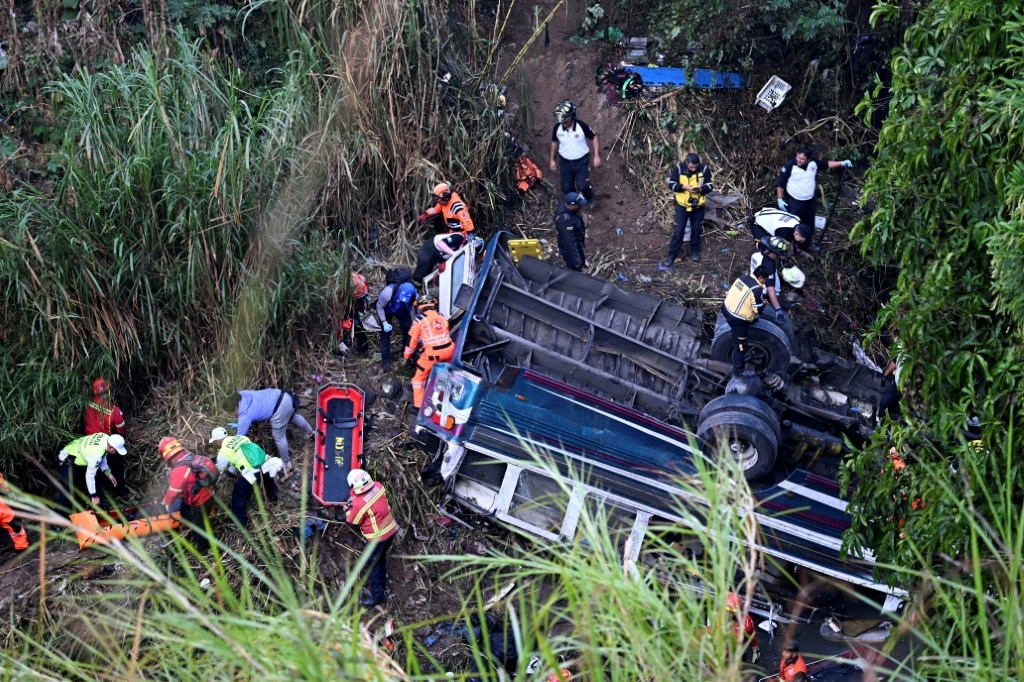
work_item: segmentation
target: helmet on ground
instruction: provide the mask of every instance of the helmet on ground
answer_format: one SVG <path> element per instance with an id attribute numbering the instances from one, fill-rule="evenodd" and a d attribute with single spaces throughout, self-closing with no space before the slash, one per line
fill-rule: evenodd
<path id="1" fill-rule="evenodd" d="M 742 607 L 742 599 L 738 594 L 730 592 L 726 597 L 726 610 L 732 612 L 740 611 Z"/>
<path id="2" fill-rule="evenodd" d="M 107 443 L 108 447 L 113 447 L 120 455 L 127 455 L 125 440 L 120 434 L 114 434 L 109 436 Z"/>
<path id="3" fill-rule="evenodd" d="M 106 379 L 101 377 L 94 380 L 92 384 L 92 390 L 93 396 L 99 396 L 105 393 L 109 390 L 109 385 Z"/>
<path id="4" fill-rule="evenodd" d="M 359 273 L 354 273 L 352 276 L 352 284 L 354 296 L 357 299 L 365 297 L 368 293 L 368 282 L 366 277 Z"/>
<path id="5" fill-rule="evenodd" d="M 164 460 L 168 460 L 177 454 L 185 450 L 177 438 L 167 436 L 161 439 L 161 440 L 158 446 L 158 451 Z"/>
<path id="6" fill-rule="evenodd" d="M 450 200 L 452 192 L 448 183 L 443 182 L 436 185 L 435 186 L 432 193 L 435 200 L 440 203 L 445 203 Z"/>
<path id="7" fill-rule="evenodd" d="M 410 282 L 404 282 L 399 287 L 395 297 L 398 303 L 403 304 L 409 304 L 415 300 L 417 294 L 415 286 Z"/>
<path id="8" fill-rule="evenodd" d="M 574 119 L 577 109 L 576 105 L 569 101 L 562 101 L 557 106 L 554 112 L 559 122 L 563 122 Z"/>
<path id="9" fill-rule="evenodd" d="M 350 488 L 357 494 L 364 492 L 373 485 L 373 481 L 371 477 L 365 470 L 359 469 L 352 469 L 347 476 L 347 481 Z"/>
<path id="10" fill-rule="evenodd" d="M 792 264 L 789 264 L 782 268 L 781 273 L 783 280 L 795 288 L 802 288 L 805 283 L 806 279 L 805 275 L 799 268 Z"/>
<path id="11" fill-rule="evenodd" d="M 428 295 L 424 295 L 419 298 L 417 302 L 417 306 L 421 311 L 429 309 L 437 310 L 437 303 L 436 299 L 432 296 Z"/>
<path id="12" fill-rule="evenodd" d="M 776 236 L 766 236 L 759 239 L 759 247 L 763 250 L 773 253 L 781 257 L 789 254 L 790 250 L 789 245 L 783 238 Z"/>

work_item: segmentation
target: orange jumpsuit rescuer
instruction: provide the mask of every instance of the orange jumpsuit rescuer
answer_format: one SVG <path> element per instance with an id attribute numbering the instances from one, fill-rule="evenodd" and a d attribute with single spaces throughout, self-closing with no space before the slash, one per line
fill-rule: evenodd
<path id="1" fill-rule="evenodd" d="M 421 343 L 422 352 L 416 363 L 416 371 L 411 382 L 413 393 L 413 404 L 418 409 L 421 405 L 427 379 L 435 363 L 439 361 L 446 362 L 451 359 L 454 347 L 449 331 L 448 321 L 437 312 L 437 302 L 433 297 L 425 296 L 419 299 L 418 308 L 422 316 L 412 324 L 409 345 L 403 350 L 406 361 L 411 358 Z"/>

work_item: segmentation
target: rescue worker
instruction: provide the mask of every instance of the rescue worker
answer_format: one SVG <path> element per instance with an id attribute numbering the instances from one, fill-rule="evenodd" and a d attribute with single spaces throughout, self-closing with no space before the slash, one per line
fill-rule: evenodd
<path id="1" fill-rule="evenodd" d="M 574 270 L 581 271 L 586 267 L 585 244 L 585 223 L 579 209 L 587 203 L 583 195 L 576 192 L 569 192 L 559 206 L 555 215 L 554 222 L 556 227 L 558 248 L 567 268 Z"/>
<path id="2" fill-rule="evenodd" d="M 749 644 L 751 652 L 751 662 L 755 664 L 760 660 L 760 648 L 753 620 L 749 613 L 743 613 L 743 604 L 742 599 L 737 593 L 728 593 L 726 597 L 726 612 L 730 614 L 731 628 L 736 637 L 738 642 L 741 647 Z M 740 622 L 742 618 L 742 627 Z"/>
<path id="3" fill-rule="evenodd" d="M 336 309 L 338 313 L 336 325 L 336 337 L 338 341 L 337 351 L 343 356 L 347 355 L 350 351 L 349 347 L 345 342 L 345 337 L 349 336 L 355 345 L 358 357 L 366 357 L 369 349 L 369 333 L 364 324 L 364 316 L 366 312 L 369 291 L 367 278 L 362 273 L 353 273 L 351 277 L 351 287 L 347 291 L 343 288 L 336 293 Z"/>
<path id="4" fill-rule="evenodd" d="M 700 262 L 702 228 L 706 207 L 707 195 L 713 190 L 712 175 L 708 166 L 702 163 L 698 154 L 690 153 L 685 160 L 676 164 L 670 169 L 667 179 L 667 185 L 674 194 L 675 200 L 675 215 L 674 230 L 665 260 L 659 264 L 659 270 L 671 269 L 681 250 L 685 239 L 687 223 L 690 228 L 690 261 Z"/>
<path id="5" fill-rule="evenodd" d="M 420 315 L 411 328 L 409 343 L 404 351 L 404 358 L 409 361 L 418 350 L 422 350 L 416 362 L 416 371 L 411 380 L 413 395 L 413 406 L 418 410 L 422 403 L 426 381 L 435 363 L 449 361 L 453 355 L 454 345 L 450 336 L 448 320 L 437 312 L 437 302 L 432 296 L 422 296 L 417 305 Z"/>
<path id="6" fill-rule="evenodd" d="M 794 640 L 790 640 L 784 645 L 782 658 L 779 665 L 779 670 L 778 679 L 782 682 L 795 682 L 799 674 L 807 675 L 807 668 L 804 659 L 799 655 L 798 650 L 799 644 Z"/>
<path id="7" fill-rule="evenodd" d="M 573 102 L 563 101 L 556 107 L 555 114 L 557 122 L 552 131 L 549 162 L 550 170 L 559 172 L 559 178 L 562 193 L 579 192 L 586 198 L 587 208 L 592 210 L 596 205 L 595 196 L 591 187 L 589 174 L 590 152 L 588 141 L 593 144 L 593 164 L 595 169 L 601 165 L 599 138 L 587 124 L 576 117 L 577 107 Z M 559 159 L 556 165 L 556 151 Z"/>
<path id="8" fill-rule="evenodd" d="M 84 435 L 103 434 L 117 434 L 127 437 L 125 419 L 121 410 L 113 398 L 111 385 L 105 378 L 99 377 L 92 382 L 92 398 L 86 405 L 84 411 Z M 114 497 L 122 497 L 129 492 L 126 482 L 126 459 L 120 456 L 107 458 L 110 469 L 118 483 L 110 491 Z"/>
<path id="9" fill-rule="evenodd" d="M 411 281 L 386 285 L 379 294 L 376 305 L 377 316 L 381 323 L 381 359 L 383 370 L 388 373 L 391 369 L 391 334 L 393 330 L 392 320 L 397 321 L 401 330 L 403 338 L 403 345 L 408 345 L 409 334 L 412 324 L 412 311 L 417 295 L 417 291 L 415 286 Z"/>
<path id="10" fill-rule="evenodd" d="M 98 505 L 100 501 L 96 478 L 97 471 L 104 471 L 112 487 L 116 488 L 118 481 L 112 473 L 108 461 L 108 456 L 116 454 L 123 456 L 127 454 L 124 437 L 118 434 L 109 435 L 101 433 L 91 435 L 80 437 L 62 448 L 58 456 L 61 480 L 67 487 L 67 495 L 62 490 L 58 503 L 63 508 L 70 509 L 75 496 L 75 492 L 85 488 L 93 505 Z"/>
<path id="11" fill-rule="evenodd" d="M 167 513 L 180 512 L 181 520 L 188 524 L 191 530 L 189 539 L 198 552 L 205 553 L 209 548 L 209 537 L 206 533 L 207 519 L 212 503 L 217 472 L 215 463 L 207 457 L 186 451 L 178 439 L 171 437 L 164 437 L 157 446 L 161 456 L 170 467 L 168 487 L 162 501 Z M 196 470 L 206 471 L 214 480 L 208 481 L 200 481 Z"/>
<path id="12" fill-rule="evenodd" d="M 851 160 L 825 160 L 811 157 L 812 151 L 808 146 L 800 146 L 794 158 L 784 163 L 776 182 L 777 204 L 779 209 L 800 217 L 801 227 L 797 228 L 802 238 L 797 240 L 798 246 L 812 253 L 821 250 L 812 241 L 816 215 L 816 175 L 819 168 L 851 168 L 853 164 Z"/>
<path id="13" fill-rule="evenodd" d="M 464 246 L 468 240 L 466 236 L 459 232 L 444 234 L 438 234 L 423 244 L 419 250 L 417 257 L 417 263 L 412 275 L 413 284 L 418 288 L 422 287 L 423 279 L 433 272 L 435 268 L 453 255 L 456 251 Z"/>
<path id="14" fill-rule="evenodd" d="M 732 355 L 734 374 L 740 374 L 746 372 L 746 345 L 750 327 L 757 318 L 764 305 L 763 290 L 767 276 L 762 265 L 757 267 L 753 276 L 742 275 L 734 281 L 720 309 L 731 329 L 734 348 Z"/>
<path id="15" fill-rule="evenodd" d="M 237 409 L 237 436 L 246 436 L 252 425 L 258 422 L 269 421 L 278 455 L 286 468 L 290 468 L 291 460 L 287 434 L 289 424 L 295 425 L 305 433 L 307 439 L 313 439 L 315 431 L 304 417 L 296 411 L 299 405 L 297 396 L 291 391 L 283 389 L 270 388 L 257 390 L 241 390 L 229 397 L 224 406 Z"/>
<path id="16" fill-rule="evenodd" d="M 125 419 L 121 410 L 114 400 L 111 387 L 108 381 L 103 377 L 95 379 L 92 383 L 92 398 L 86 406 L 84 412 L 84 435 L 92 435 L 97 433 L 125 435 L 126 431 Z"/>
<path id="17" fill-rule="evenodd" d="M 394 519 L 383 485 L 375 482 L 365 470 L 353 469 L 348 473 L 347 480 L 351 492 L 349 500 L 342 505 L 345 510 L 347 523 L 359 526 L 362 534 L 369 544 L 370 554 L 364 568 L 368 573 L 367 588 L 370 595 L 359 603 L 366 609 L 385 602 L 386 596 L 387 568 L 388 551 L 399 528 Z"/>
<path id="18" fill-rule="evenodd" d="M 448 183 L 443 182 L 436 185 L 433 189 L 432 198 L 435 204 L 417 217 L 417 223 L 422 226 L 427 219 L 438 215 L 442 216 L 449 233 L 460 232 L 463 236 L 468 238 L 474 231 L 475 227 L 465 204 L 458 193 L 452 191 Z"/>
<path id="19" fill-rule="evenodd" d="M 266 452 L 244 435 L 228 436 L 224 427 L 216 427 L 212 431 L 209 443 L 215 445 L 219 448 L 216 459 L 216 469 L 222 473 L 226 470 L 238 476 L 232 489 L 231 504 L 232 515 L 240 527 L 245 527 L 247 520 L 246 508 L 253 495 L 253 488 L 258 485 L 263 488 L 269 502 L 277 502 L 278 492 L 276 483 L 271 475 L 263 472 L 262 468 L 268 459 Z"/>
<path id="20" fill-rule="evenodd" d="M 12 508 L 0 496 L 0 528 L 6 531 L 10 537 L 14 550 L 19 552 L 29 548 L 29 542 L 27 532 L 22 524 L 18 524 L 18 530 L 15 530 L 14 523 L 16 516 Z M 0 473 L 0 493 L 5 494 L 9 494 L 10 490 L 3 475 Z"/>
<path id="21" fill-rule="evenodd" d="M 773 306 L 776 323 L 785 324 L 786 316 L 782 308 L 778 296 L 781 289 L 781 278 L 779 272 L 780 265 L 790 252 L 788 243 L 780 237 L 774 236 L 762 237 L 758 242 L 758 250 L 764 256 L 759 267 L 763 268 L 766 276 L 765 291 L 768 301 Z"/>

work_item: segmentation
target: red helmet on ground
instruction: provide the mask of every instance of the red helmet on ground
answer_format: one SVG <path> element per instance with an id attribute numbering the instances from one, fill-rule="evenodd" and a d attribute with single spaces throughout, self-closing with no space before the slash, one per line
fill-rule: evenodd
<path id="1" fill-rule="evenodd" d="M 175 437 L 163 437 L 158 446 L 158 450 L 164 460 L 168 460 L 175 455 L 184 451 L 184 449 L 180 442 Z"/>
<path id="2" fill-rule="evenodd" d="M 109 385 L 106 379 L 101 377 L 94 380 L 92 384 L 92 395 L 97 397 L 109 391 Z"/>
<path id="3" fill-rule="evenodd" d="M 354 296 L 357 299 L 365 297 L 368 293 L 368 282 L 366 277 L 359 273 L 354 273 L 352 276 L 352 284 Z"/>
<path id="4" fill-rule="evenodd" d="M 735 612 L 742 610 L 742 599 L 737 593 L 728 593 L 726 599 L 726 611 Z"/>

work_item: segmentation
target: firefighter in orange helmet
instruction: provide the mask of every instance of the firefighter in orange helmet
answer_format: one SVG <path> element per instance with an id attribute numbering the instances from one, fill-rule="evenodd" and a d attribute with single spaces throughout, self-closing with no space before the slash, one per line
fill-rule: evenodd
<path id="1" fill-rule="evenodd" d="M 446 362 L 451 359 L 454 347 L 449 331 L 448 321 L 437 312 L 437 302 L 432 296 L 422 296 L 417 303 L 420 316 L 412 325 L 409 344 L 404 351 L 404 356 L 407 361 L 411 359 L 421 345 L 422 349 L 416 364 L 416 371 L 411 382 L 413 393 L 413 406 L 419 410 L 422 402 L 426 381 L 434 364 L 439 361 Z"/>
<path id="2" fill-rule="evenodd" d="M 6 503 L 1 497 L 0 499 L 0 528 L 6 531 L 10 536 L 14 549 L 19 552 L 29 548 L 29 542 L 27 533 L 23 525 L 19 524 L 19 530 L 16 531 L 13 525 L 16 516 L 13 510 Z M 0 493 L 10 493 L 5 478 L 0 473 Z"/>
<path id="3" fill-rule="evenodd" d="M 475 228 L 467 207 L 459 195 L 451 190 L 450 184 L 441 182 L 433 188 L 432 198 L 435 204 L 417 217 L 418 224 L 422 225 L 431 217 L 441 215 L 449 232 L 460 232 L 467 238 L 474 232 Z"/>

